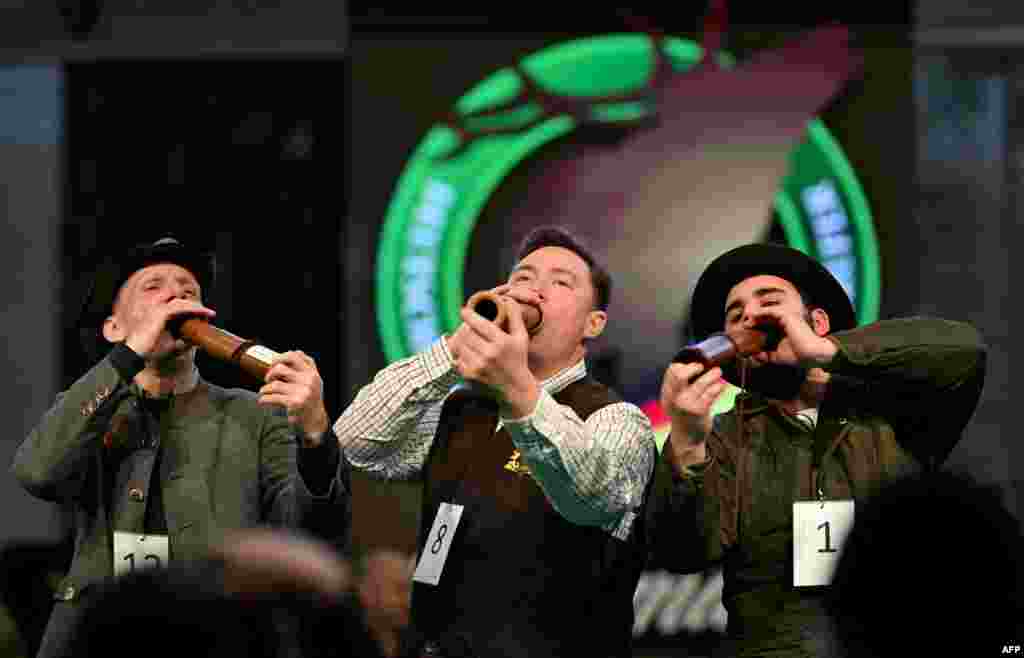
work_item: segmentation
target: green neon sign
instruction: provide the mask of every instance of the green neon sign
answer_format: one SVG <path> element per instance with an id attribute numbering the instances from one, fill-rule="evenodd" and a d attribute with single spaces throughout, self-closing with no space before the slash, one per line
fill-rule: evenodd
<path id="1" fill-rule="evenodd" d="M 522 128 L 476 139 L 462 149 L 459 134 L 446 125 L 436 124 L 421 141 L 399 178 L 380 237 L 376 273 L 376 309 L 382 346 L 389 362 L 414 354 L 459 325 L 459 310 L 466 298 L 463 282 L 467 250 L 476 221 L 492 194 L 510 171 L 546 143 L 572 133 L 577 123 L 570 116 L 543 117 L 542 107 L 530 103 L 502 112 L 485 113 L 516 98 L 522 90 L 522 80 L 512 68 L 505 68 L 484 79 L 456 102 L 455 111 L 464 116 L 473 115 L 474 128 Z M 823 123 L 817 119 L 809 122 L 807 134 L 790 155 L 789 171 L 781 184 L 773 205 L 788 243 L 824 263 L 848 289 L 862 324 L 877 319 L 880 297 L 880 271 L 878 250 L 869 206 L 850 163 Z M 647 35 L 627 34 L 585 38 L 552 46 L 523 58 L 522 69 L 543 88 L 562 95 L 593 97 L 621 94 L 643 87 L 654 63 L 653 42 Z M 637 100 L 594 105 L 591 120 L 612 123 L 635 120 L 651 110 Z M 670 37 L 661 45 L 677 73 L 690 68 L 702 58 L 702 47 L 691 41 Z"/>

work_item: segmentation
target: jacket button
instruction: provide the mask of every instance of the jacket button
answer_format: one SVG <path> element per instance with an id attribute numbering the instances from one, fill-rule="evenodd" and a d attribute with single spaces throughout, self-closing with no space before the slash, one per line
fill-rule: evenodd
<path id="1" fill-rule="evenodd" d="M 141 489 L 137 488 L 131 488 L 128 493 L 129 498 L 134 501 L 139 502 L 144 501 L 144 495 Z"/>

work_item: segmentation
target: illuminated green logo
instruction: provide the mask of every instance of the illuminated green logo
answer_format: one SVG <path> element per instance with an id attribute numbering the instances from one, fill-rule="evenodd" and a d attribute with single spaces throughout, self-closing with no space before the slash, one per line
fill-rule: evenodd
<path id="1" fill-rule="evenodd" d="M 513 102 L 523 98 L 523 75 L 508 67 L 486 78 L 456 102 L 455 113 L 474 121 L 472 141 L 449 125 L 437 124 L 426 134 L 399 178 L 380 237 L 376 277 L 376 309 L 383 348 L 389 362 L 414 354 L 459 325 L 459 310 L 467 297 L 463 284 L 467 246 L 479 216 L 493 192 L 512 169 L 543 145 L 573 132 L 579 121 L 570 114 L 550 116 L 538 102 Z M 842 151 L 820 120 L 810 121 L 805 137 L 792 152 L 788 171 L 775 198 L 775 210 L 787 242 L 824 263 L 844 285 L 854 302 L 860 323 L 876 320 L 881 292 L 878 252 L 870 210 L 853 170 Z M 534 53 L 522 60 L 520 69 L 545 89 L 569 96 L 612 99 L 590 105 L 588 120 L 607 123 L 632 122 L 651 113 L 651 107 L 638 99 L 616 100 L 643 86 L 651 71 L 655 42 L 640 34 L 602 36 L 565 42 Z M 685 39 L 667 38 L 659 45 L 677 72 L 688 70 L 702 58 L 701 46 Z"/>

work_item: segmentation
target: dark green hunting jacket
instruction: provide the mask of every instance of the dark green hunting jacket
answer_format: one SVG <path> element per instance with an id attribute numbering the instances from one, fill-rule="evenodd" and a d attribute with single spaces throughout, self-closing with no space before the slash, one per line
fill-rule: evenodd
<path id="1" fill-rule="evenodd" d="M 793 587 L 793 501 L 817 499 L 819 489 L 823 498 L 862 500 L 887 478 L 941 465 L 960 438 L 978 402 L 984 380 L 986 349 L 978 332 L 969 324 L 928 318 L 910 318 L 883 321 L 831 335 L 840 350 L 825 369 L 832 377 L 814 429 L 761 398 L 741 393 L 733 410 L 717 416 L 707 443 L 708 459 L 683 478 L 671 473 L 665 459 L 660 460 L 657 490 L 650 512 L 655 533 L 653 564 L 677 572 L 698 571 L 718 563 L 724 577 L 723 603 L 728 613 L 728 639 L 722 647 L 722 655 L 753 656 L 834 656 L 827 618 L 821 606 L 826 588 Z"/>
<path id="2" fill-rule="evenodd" d="M 336 470 L 321 475 L 326 486 L 313 493 L 300 473 L 296 430 L 289 425 L 282 409 L 257 405 L 253 391 L 220 388 L 201 379 L 195 390 L 173 397 L 154 413 L 153 404 L 111 359 L 112 352 L 62 393 L 18 449 L 12 467 L 15 477 L 33 495 L 71 507 L 74 514 L 75 547 L 69 571 L 55 594 L 56 602 L 39 655 L 44 658 L 60 655 L 89 590 L 113 577 L 113 531 L 157 532 L 168 535 L 172 563 L 204 558 L 208 547 L 229 530 L 258 526 L 285 526 L 299 528 L 337 545 L 346 543 L 351 510 L 347 462 L 338 458 Z M 327 442 L 320 448 L 300 448 L 321 453 L 307 456 L 315 460 L 333 449 Z M 324 439 L 337 442 L 331 434 Z"/>

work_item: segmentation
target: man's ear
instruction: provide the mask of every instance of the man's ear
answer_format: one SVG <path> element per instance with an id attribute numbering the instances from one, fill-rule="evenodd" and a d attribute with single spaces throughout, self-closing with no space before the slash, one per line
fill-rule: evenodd
<path id="1" fill-rule="evenodd" d="M 112 315 L 107 317 L 102 326 L 102 334 L 106 340 L 112 343 L 120 342 L 126 338 L 125 331 L 115 316 Z"/>
<path id="2" fill-rule="evenodd" d="M 827 336 L 830 332 L 830 320 L 826 311 L 821 308 L 816 308 L 811 311 L 811 325 L 817 335 L 822 336 Z"/>
<path id="3" fill-rule="evenodd" d="M 596 309 L 588 314 L 586 326 L 584 332 L 584 338 L 591 339 L 596 338 L 602 334 L 607 324 L 607 313 Z"/>

